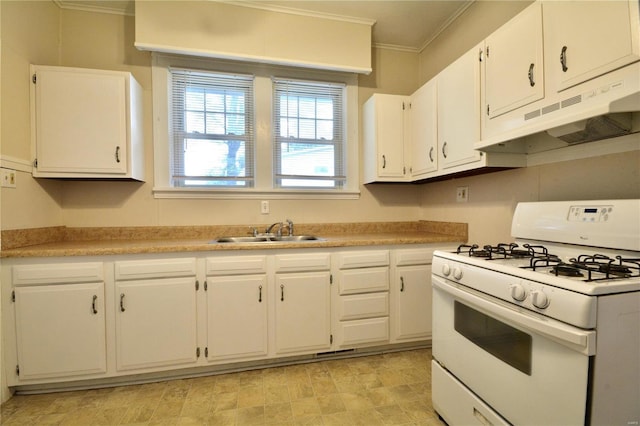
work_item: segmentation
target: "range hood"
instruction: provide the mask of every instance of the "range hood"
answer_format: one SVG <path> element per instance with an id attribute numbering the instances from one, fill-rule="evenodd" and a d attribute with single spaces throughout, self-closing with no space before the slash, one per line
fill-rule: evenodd
<path id="1" fill-rule="evenodd" d="M 500 116 L 500 130 L 476 143 L 474 147 L 479 150 L 490 152 L 534 153 L 637 133 L 640 142 L 640 61 L 557 93 L 546 94 L 545 98 Z"/>

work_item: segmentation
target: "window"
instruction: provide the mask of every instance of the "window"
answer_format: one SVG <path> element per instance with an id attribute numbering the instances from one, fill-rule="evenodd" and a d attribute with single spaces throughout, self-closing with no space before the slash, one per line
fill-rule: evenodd
<path id="1" fill-rule="evenodd" d="M 344 85 L 336 84 L 274 79 L 274 162 L 275 166 L 274 185 L 283 188 L 294 187 L 341 188 L 345 180 L 343 158 L 344 154 L 343 105 Z"/>
<path id="2" fill-rule="evenodd" d="M 355 199 L 359 197 L 358 140 L 358 96 L 357 75 L 346 73 L 248 63 L 154 53 L 152 57 L 154 173 L 154 194 L 155 198 L 296 199 Z"/>
<path id="3" fill-rule="evenodd" d="M 248 187 L 253 186 L 253 151 L 254 147 L 253 132 L 253 76 L 214 73 L 181 69 L 171 69 L 172 93 L 171 112 L 172 118 L 173 142 L 172 181 L 174 186 L 231 186 Z"/>

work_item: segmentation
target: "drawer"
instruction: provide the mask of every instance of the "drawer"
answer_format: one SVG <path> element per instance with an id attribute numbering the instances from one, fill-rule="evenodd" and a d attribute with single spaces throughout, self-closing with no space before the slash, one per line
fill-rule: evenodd
<path id="1" fill-rule="evenodd" d="M 369 250 L 367 251 L 359 251 L 338 253 L 338 265 L 339 269 L 345 269 L 360 268 L 380 266 L 385 266 L 389 265 L 389 250 Z"/>
<path id="2" fill-rule="evenodd" d="M 330 253 L 313 253 L 311 254 L 283 254 L 274 256 L 275 268 L 275 272 L 279 273 L 284 272 L 306 272 L 313 271 L 330 270 Z"/>
<path id="3" fill-rule="evenodd" d="M 338 319 L 342 321 L 349 320 L 377 317 L 389 315 L 389 294 L 386 292 L 382 293 L 374 293 L 339 297 L 338 304 Z"/>
<path id="4" fill-rule="evenodd" d="M 115 280 L 122 280 L 160 278 L 196 276 L 196 258 L 174 258 L 172 259 L 158 259 L 144 260 L 122 261 L 115 262 Z"/>
<path id="5" fill-rule="evenodd" d="M 389 289 L 389 267 L 380 267 L 378 268 L 371 268 L 344 270 L 339 271 L 338 275 L 339 279 L 339 293 L 342 295 L 384 291 Z"/>
<path id="6" fill-rule="evenodd" d="M 206 261 L 206 276 L 229 275 L 252 274 L 266 273 L 267 267 L 267 263 L 266 256 L 222 256 L 224 257 L 208 258 Z"/>
<path id="7" fill-rule="evenodd" d="M 339 322 L 339 335 L 340 337 L 339 346 L 344 347 L 376 343 L 384 343 L 389 341 L 389 321 L 387 316 L 382 318 L 375 318 L 360 320 Z"/>
<path id="8" fill-rule="evenodd" d="M 438 248 L 422 248 L 418 249 L 400 249 L 396 251 L 395 256 L 395 265 L 398 266 L 417 265 L 424 264 L 431 264 L 432 262 L 433 252 Z"/>
<path id="9" fill-rule="evenodd" d="M 82 263 L 47 264 L 29 265 L 13 266 L 12 271 L 12 279 L 13 285 L 52 284 L 87 283 L 90 282 L 99 282 L 104 281 L 104 270 L 103 263 L 99 262 L 87 262 Z"/>

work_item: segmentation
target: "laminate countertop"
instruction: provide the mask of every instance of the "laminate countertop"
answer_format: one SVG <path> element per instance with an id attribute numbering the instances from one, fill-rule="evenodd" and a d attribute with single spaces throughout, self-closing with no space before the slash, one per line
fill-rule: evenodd
<path id="1" fill-rule="evenodd" d="M 414 222 L 374 222 L 327 224 L 295 224 L 295 235 L 316 235 L 319 240 L 297 242 L 215 243 L 216 238 L 232 236 L 248 236 L 253 225 L 138 227 L 77 228 L 57 227 L 2 231 L 2 247 L 0 257 L 5 258 L 81 256 L 192 252 L 230 250 L 256 250 L 306 248 L 324 248 L 389 245 L 452 243 L 466 242 L 468 237 L 468 224 L 447 222 L 418 221 Z M 265 225 L 257 225 L 261 230 Z"/>

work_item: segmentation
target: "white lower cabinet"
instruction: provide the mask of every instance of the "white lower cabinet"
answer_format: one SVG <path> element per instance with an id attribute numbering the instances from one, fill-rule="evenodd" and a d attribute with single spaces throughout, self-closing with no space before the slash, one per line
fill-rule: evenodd
<path id="1" fill-rule="evenodd" d="M 391 287 L 392 313 L 392 321 L 394 325 L 392 331 L 392 342 L 399 342 L 425 340 L 431 338 L 432 326 L 431 261 L 433 249 L 402 249 L 395 252 L 394 272 Z"/>
<path id="2" fill-rule="evenodd" d="M 277 354 L 302 353 L 314 353 L 328 350 L 331 346 L 330 313 L 330 271 L 321 271 L 319 272 L 276 274 L 275 282 L 276 286 L 275 315 L 275 349 Z"/>
<path id="3" fill-rule="evenodd" d="M 14 309 L 15 329 L 3 334 L 15 335 L 16 342 L 13 357 L 7 355 L 6 359 L 10 362 L 17 357 L 15 365 L 16 376 L 23 381 L 73 377 L 83 375 L 99 376 L 105 373 L 107 368 L 106 357 L 105 294 L 102 262 L 66 264 L 63 268 L 58 264 L 45 264 L 17 266 L 13 268 L 12 281 L 14 288 L 11 293 L 11 301 L 15 304 Z"/>
<path id="4" fill-rule="evenodd" d="M 116 334 L 116 367 L 118 371 L 195 364 L 199 355 L 199 349 L 197 345 L 197 319 L 195 258 L 115 262 Z"/>
<path id="5" fill-rule="evenodd" d="M 359 250 L 338 253 L 336 257 L 338 266 L 336 300 L 334 312 L 335 321 L 336 347 L 342 349 L 388 343 L 389 339 L 389 250 Z"/>
<path id="6" fill-rule="evenodd" d="M 207 361 L 212 362 L 220 362 L 230 360 L 265 358 L 268 353 L 268 283 L 266 271 L 266 256 L 223 256 L 225 257 L 207 259 L 207 286 L 206 290 L 207 310 Z"/>

